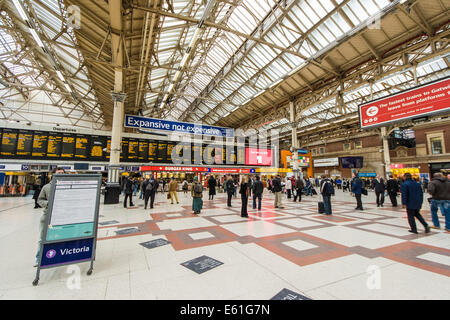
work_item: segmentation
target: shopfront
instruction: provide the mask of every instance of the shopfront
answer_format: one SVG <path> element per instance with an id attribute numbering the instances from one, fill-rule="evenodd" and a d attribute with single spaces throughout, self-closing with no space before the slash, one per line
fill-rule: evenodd
<path id="1" fill-rule="evenodd" d="M 442 162 L 438 163 L 429 163 L 429 169 L 431 176 L 432 177 L 434 173 L 440 172 L 446 175 L 450 174 L 450 162 Z"/>
<path id="2" fill-rule="evenodd" d="M 406 173 L 410 173 L 415 180 L 420 180 L 420 169 L 418 165 L 412 165 L 414 164 L 409 165 L 403 164 L 391 164 L 391 172 L 393 176 L 394 179 L 403 179 Z"/>

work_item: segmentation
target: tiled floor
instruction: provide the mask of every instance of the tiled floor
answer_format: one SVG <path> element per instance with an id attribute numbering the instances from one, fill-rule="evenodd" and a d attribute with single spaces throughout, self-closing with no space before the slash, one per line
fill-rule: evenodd
<path id="1" fill-rule="evenodd" d="M 214 201 L 204 200 L 204 208 L 198 217 L 191 212 L 191 197 L 179 194 L 180 204 L 171 204 L 161 193 L 157 197 L 157 204 L 153 210 L 143 210 L 143 200 L 135 200 L 138 208 L 124 209 L 122 205 L 101 205 L 100 222 L 109 222 L 99 227 L 94 274 L 87 276 L 88 263 L 43 270 L 37 288 L 31 285 L 36 270 L 33 266 L 38 234 L 38 225 L 42 210 L 33 208 L 32 198 L 0 198 L 0 299 L 245 299 L 269 299 L 285 288 L 315 299 L 450 299 L 450 234 L 440 229 L 424 235 L 422 226 L 418 223 L 419 235 L 409 234 L 405 210 L 394 208 L 387 202 L 383 208 L 376 208 L 373 193 L 363 199 L 366 211 L 356 213 L 354 199 L 349 194 L 338 191 L 332 200 L 333 216 L 324 216 L 317 213 L 318 196 L 305 198 L 299 204 L 283 198 L 284 209 L 273 208 L 273 196 L 266 192 L 263 198 L 263 211 L 248 209 L 249 219 L 240 218 L 240 199 L 233 199 L 232 208 L 226 208 L 225 194 L 219 194 Z M 224 263 L 200 275 L 180 264 L 204 255 Z M 170 244 L 148 249 L 139 244 L 156 239 L 166 239 Z M 431 220 L 427 202 L 422 211 L 427 221 Z M 135 233 L 117 234 L 117 230 L 136 229 Z"/>

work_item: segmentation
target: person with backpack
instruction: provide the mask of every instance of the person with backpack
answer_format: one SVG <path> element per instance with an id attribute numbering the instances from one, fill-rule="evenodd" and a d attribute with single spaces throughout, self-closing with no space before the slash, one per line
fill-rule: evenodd
<path id="1" fill-rule="evenodd" d="M 241 217 L 246 217 L 247 219 L 248 215 L 247 209 L 248 203 L 249 190 L 248 185 L 248 177 L 244 175 L 241 180 L 239 193 L 241 194 Z"/>
<path id="2" fill-rule="evenodd" d="M 332 213 L 331 200 L 331 196 L 335 194 L 334 188 L 331 182 L 325 174 L 322 178 L 320 185 L 320 191 L 322 195 L 323 199 L 325 214 L 326 215 L 331 215 Z"/>
<path id="3" fill-rule="evenodd" d="M 198 178 L 199 177 L 195 176 L 191 191 L 191 192 L 193 199 L 192 209 L 195 215 L 196 214 L 200 214 L 200 212 L 202 208 L 203 202 L 202 198 L 203 192 L 203 186 L 198 182 Z"/>
<path id="4" fill-rule="evenodd" d="M 275 179 L 272 180 L 272 189 L 275 195 L 275 199 L 274 206 L 276 208 L 282 208 L 282 193 L 281 176 L 279 175 L 277 175 Z"/>
<path id="5" fill-rule="evenodd" d="M 132 201 L 133 190 L 134 184 L 134 179 L 136 178 L 129 178 L 131 179 L 127 179 L 125 183 L 125 193 L 124 204 L 124 208 L 127 208 L 127 199 L 129 199 L 129 206 L 131 207 L 135 206 L 134 205 Z"/>
<path id="6" fill-rule="evenodd" d="M 225 186 L 226 184 L 227 200 L 227 206 L 230 207 L 231 207 L 231 200 L 234 193 L 234 185 L 233 180 L 231 176 L 229 176 L 227 180 Z"/>
<path id="7" fill-rule="evenodd" d="M 295 190 L 294 196 L 294 200 L 293 200 L 295 203 L 298 197 L 299 201 L 300 202 L 301 202 L 301 198 L 303 187 L 304 189 L 304 184 L 303 179 L 299 177 L 296 181 L 294 187 L 294 192 Z"/>
<path id="8" fill-rule="evenodd" d="M 157 180 L 154 179 L 153 175 L 151 175 L 150 178 L 145 181 L 143 185 L 144 190 L 144 200 L 145 206 L 144 204 L 144 209 L 147 209 L 148 201 L 150 197 L 150 208 L 151 210 L 154 206 L 154 201 L 157 189 L 159 185 L 157 181 Z"/>
<path id="9" fill-rule="evenodd" d="M 260 182 L 260 178 L 258 175 L 254 178 L 256 179 L 252 186 L 253 200 L 253 209 L 256 209 L 256 199 L 258 199 L 258 209 L 260 212 L 261 208 L 262 196 L 264 189 L 264 187 L 261 181 Z"/>
<path id="10" fill-rule="evenodd" d="M 186 197 L 188 190 L 188 184 L 187 180 L 184 180 L 182 186 L 183 193 L 184 193 Z"/>

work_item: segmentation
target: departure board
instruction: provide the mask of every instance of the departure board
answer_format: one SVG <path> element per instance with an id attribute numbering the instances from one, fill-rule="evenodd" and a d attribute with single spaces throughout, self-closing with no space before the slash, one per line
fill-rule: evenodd
<path id="1" fill-rule="evenodd" d="M 101 161 L 105 159 L 106 152 L 103 151 L 104 148 L 106 148 L 106 137 L 104 136 L 91 136 L 91 137 L 90 160 L 95 161 Z"/>
<path id="2" fill-rule="evenodd" d="M 149 142 L 148 157 L 148 161 L 151 162 L 156 162 L 157 158 L 158 143 L 159 142 L 150 140 Z"/>
<path id="3" fill-rule="evenodd" d="M 46 157 L 47 155 L 47 151 L 48 139 L 49 135 L 48 132 L 36 131 L 35 130 L 33 135 L 32 152 L 32 158 L 37 158 L 42 159 Z M 59 157 L 59 153 L 57 156 Z"/>
<path id="4" fill-rule="evenodd" d="M 196 165 L 201 165 L 202 163 L 203 155 L 202 151 L 203 151 L 201 144 L 193 143 L 192 146 L 192 163 Z M 199 160 L 196 160 L 197 159 Z"/>
<path id="5" fill-rule="evenodd" d="M 128 155 L 128 151 L 129 139 L 127 138 L 123 138 L 122 141 L 122 150 L 120 156 L 120 160 L 122 160 L 127 159 Z"/>
<path id="6" fill-rule="evenodd" d="M 138 160 L 141 162 L 146 162 L 148 161 L 148 157 L 149 143 L 147 140 L 140 140 L 139 143 L 139 151 Z"/>
<path id="7" fill-rule="evenodd" d="M 129 139 L 128 146 L 128 155 L 126 159 L 128 159 L 125 161 L 136 162 L 137 162 L 139 158 L 139 140 L 135 139 Z"/>
<path id="8" fill-rule="evenodd" d="M 219 146 L 215 146 L 214 151 L 214 163 L 217 164 L 223 164 L 225 159 L 224 151 L 223 147 Z"/>
<path id="9" fill-rule="evenodd" d="M 236 150 L 235 146 L 226 146 L 226 164 L 236 164 Z"/>
<path id="10" fill-rule="evenodd" d="M 111 139 L 107 139 L 107 144 L 106 159 L 109 159 L 110 158 L 111 148 Z"/>
<path id="11" fill-rule="evenodd" d="M 243 146 L 238 146 L 237 149 L 237 155 L 236 153 L 237 163 L 235 164 L 245 164 L 245 147 Z"/>
<path id="12" fill-rule="evenodd" d="M 90 144 L 89 143 L 89 139 L 90 137 L 86 135 L 77 135 L 75 138 L 75 159 L 81 159 L 85 160 L 88 159 L 89 153 Z"/>
<path id="13" fill-rule="evenodd" d="M 208 165 L 213 164 L 214 164 L 214 146 L 212 145 L 205 145 L 207 146 L 203 147 L 203 163 Z"/>
<path id="14" fill-rule="evenodd" d="M 169 163 L 173 163 L 172 158 L 172 151 L 174 148 L 176 144 L 171 142 L 167 144 L 166 155 L 166 162 Z"/>
<path id="15" fill-rule="evenodd" d="M 0 154 L 3 156 L 11 157 L 16 155 L 16 147 L 18 139 L 18 131 L 13 129 L 5 129 L 7 128 L 3 129 L 2 141 L 1 150 Z"/>
<path id="16" fill-rule="evenodd" d="M 157 162 L 164 163 L 166 163 L 166 156 L 167 142 L 163 141 L 159 141 L 158 145 L 157 154 Z"/>
<path id="17" fill-rule="evenodd" d="M 183 159 L 185 155 L 184 152 L 184 147 L 185 143 L 181 142 L 177 144 L 176 144 L 174 148 L 176 150 L 174 151 L 177 156 L 176 158 L 179 161 L 184 162 L 184 159 Z M 190 164 L 190 154 L 187 159 L 189 159 L 188 160 Z M 191 151 L 187 148 L 186 147 L 186 151 Z M 174 161 L 176 159 L 171 159 Z M 189 153 L 191 152 L 187 152 Z M 190 149 L 190 146 L 189 147 Z"/>
<path id="18" fill-rule="evenodd" d="M 17 144 L 16 155 L 19 156 L 26 157 L 30 157 L 32 153 L 33 136 L 33 132 L 32 131 L 20 130 L 19 132 Z"/>
<path id="19" fill-rule="evenodd" d="M 68 134 L 64 134 L 63 133 L 62 138 L 61 158 L 62 159 L 71 159 L 74 157 L 75 151 L 75 145 L 76 139 L 74 135 Z"/>

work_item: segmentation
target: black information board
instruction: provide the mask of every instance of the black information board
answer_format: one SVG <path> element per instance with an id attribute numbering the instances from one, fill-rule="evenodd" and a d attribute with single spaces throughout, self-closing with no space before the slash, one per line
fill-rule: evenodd
<path id="1" fill-rule="evenodd" d="M 61 154 L 60 158 L 63 160 L 70 160 L 74 158 L 75 150 L 75 144 L 76 140 L 75 139 L 75 135 L 63 133 L 62 136 L 62 143 Z"/>
<path id="2" fill-rule="evenodd" d="M 176 144 L 172 142 L 170 142 L 167 144 L 166 155 L 166 162 L 169 163 L 173 163 L 172 160 L 172 152 Z"/>
<path id="3" fill-rule="evenodd" d="M 146 162 L 148 161 L 149 143 L 149 142 L 145 140 L 141 140 L 139 141 L 139 145 L 138 158 L 139 162 Z"/>
<path id="4" fill-rule="evenodd" d="M 166 163 L 166 158 L 167 142 L 163 141 L 159 141 L 158 144 L 157 154 L 156 161 L 159 163 Z"/>
<path id="5" fill-rule="evenodd" d="M 106 152 L 103 151 L 104 148 L 106 148 L 106 140 L 107 140 L 105 136 L 91 136 L 91 146 L 89 160 L 92 161 L 102 161 L 106 159 Z"/>
<path id="6" fill-rule="evenodd" d="M 61 154 L 62 146 L 62 135 L 58 134 L 54 134 L 52 133 L 47 135 L 41 134 L 40 135 L 37 141 L 36 137 L 36 133 L 35 132 L 34 141 L 34 145 L 39 146 L 40 144 L 44 144 L 44 138 L 46 142 L 46 144 L 45 142 L 47 152 L 46 153 L 47 158 L 50 159 L 59 159 Z M 34 147 L 33 149 L 33 155 L 34 153 Z M 43 156 L 45 157 L 45 153 Z"/>
<path id="7" fill-rule="evenodd" d="M 158 142 L 159 141 L 150 140 L 149 142 L 148 157 L 148 161 L 151 162 L 156 162 L 157 160 Z"/>
<path id="8" fill-rule="evenodd" d="M 126 161 L 133 162 L 137 162 L 139 159 L 139 140 L 137 139 L 132 139 L 130 138 L 128 142 L 128 156 L 126 157 Z"/>
<path id="9" fill-rule="evenodd" d="M 85 160 L 89 159 L 90 140 L 90 136 L 84 135 L 76 135 L 75 140 L 75 159 L 80 160 Z"/>
<path id="10" fill-rule="evenodd" d="M 128 155 L 128 151 L 129 139 L 127 138 L 123 138 L 122 141 L 122 150 L 120 156 L 120 160 L 123 161 L 125 160 L 123 159 L 127 159 Z"/>
<path id="11" fill-rule="evenodd" d="M 32 131 L 24 130 L 20 130 L 18 136 L 17 146 L 16 151 L 16 155 L 19 156 L 23 157 L 28 158 L 31 156 L 32 152 L 33 136 L 33 132 Z"/>
<path id="12" fill-rule="evenodd" d="M 192 146 L 191 152 L 192 162 L 195 165 L 201 165 L 202 163 L 203 155 L 202 153 L 203 149 L 201 144 L 197 143 L 193 143 Z"/>
<path id="13" fill-rule="evenodd" d="M 0 155 L 7 157 L 12 157 L 16 156 L 16 152 L 18 137 L 18 130 L 12 129 L 5 129 L 7 128 L 3 129 L 2 140 Z"/>

